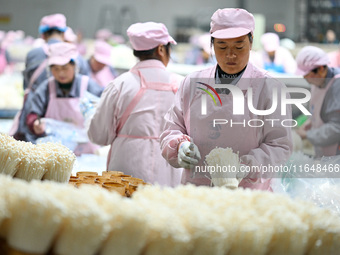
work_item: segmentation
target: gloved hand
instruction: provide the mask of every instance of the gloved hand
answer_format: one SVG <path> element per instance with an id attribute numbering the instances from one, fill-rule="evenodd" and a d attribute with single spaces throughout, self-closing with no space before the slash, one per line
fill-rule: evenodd
<path id="1" fill-rule="evenodd" d="M 237 173 L 236 176 L 237 179 L 240 183 L 244 177 L 245 178 L 248 175 L 250 171 L 250 167 L 246 165 L 241 163 Z"/>
<path id="2" fill-rule="evenodd" d="M 178 164 L 182 167 L 186 169 L 190 169 L 194 167 L 198 162 L 201 158 L 201 156 L 197 146 L 195 144 L 188 141 L 186 141 L 181 143 L 179 148 L 178 151 Z"/>
<path id="3" fill-rule="evenodd" d="M 214 185 L 214 186 L 223 187 L 230 189 L 237 189 L 239 184 L 242 179 L 240 181 L 237 177 L 237 176 L 239 169 L 236 170 L 238 171 L 233 171 L 232 169 L 229 171 L 212 171 L 211 167 L 209 170 L 209 171 L 211 178 L 211 180 Z"/>

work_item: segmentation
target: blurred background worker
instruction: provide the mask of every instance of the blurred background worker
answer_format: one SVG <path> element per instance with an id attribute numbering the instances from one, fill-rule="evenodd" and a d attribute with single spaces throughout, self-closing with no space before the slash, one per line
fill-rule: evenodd
<path id="1" fill-rule="evenodd" d="M 296 70 L 296 62 L 291 52 L 287 49 L 281 46 L 280 45 L 280 41 L 279 36 L 275 33 L 266 33 L 261 36 L 261 40 L 262 50 L 256 54 L 254 54 L 254 58 L 252 59 L 253 63 L 260 67 L 272 72 L 281 73 L 294 74 Z"/>
<path id="2" fill-rule="evenodd" d="M 23 84 L 25 91 L 24 101 L 22 109 L 16 116 L 9 134 L 13 135 L 17 140 L 30 141 L 30 138 L 27 137 L 28 131 L 25 121 L 28 113 L 24 111 L 29 107 L 25 106 L 26 102 L 30 100 L 32 90 L 34 92 L 41 83 L 48 78 L 49 75 L 47 66 L 48 54 L 50 45 L 64 41 L 64 33 L 68 28 L 66 24 L 66 17 L 62 14 L 58 13 L 42 17 L 38 31 L 45 42 L 41 47 L 34 48 L 27 53 L 25 64 L 24 77 L 24 82 Z M 85 74 L 84 61 L 80 55 L 78 54 L 76 58 L 78 63 L 77 64 L 80 73 Z"/>
<path id="3" fill-rule="evenodd" d="M 87 62 L 87 69 L 90 77 L 96 81 L 100 85 L 105 88 L 111 80 L 112 81 L 118 74 L 116 70 L 112 67 L 112 63 L 111 59 L 112 55 L 112 46 L 105 42 L 106 41 L 96 40 L 94 47 L 94 52 L 90 58 Z"/>
<path id="4" fill-rule="evenodd" d="M 5 72 L 6 67 L 11 63 L 11 61 L 9 53 L 7 49 L 6 49 L 8 45 L 6 45 L 6 32 L 0 30 L 0 75 Z"/>
<path id="5" fill-rule="evenodd" d="M 48 65 L 53 76 L 42 83 L 35 91 L 30 102 L 27 110 L 28 114 L 25 121 L 32 134 L 37 138 L 45 135 L 45 123 L 39 118 L 49 118 L 60 121 L 69 122 L 83 129 L 84 125 L 84 119 L 80 109 L 80 99 L 85 96 L 87 91 L 100 98 L 103 89 L 87 76 L 76 73 L 76 60 L 78 53 L 75 45 L 61 41 L 50 46 L 49 51 Z M 76 156 L 85 153 L 93 153 L 98 147 L 90 143 L 86 143 L 78 146 L 75 150 Z"/>
<path id="6" fill-rule="evenodd" d="M 119 76 L 107 86 L 98 105 L 96 112 L 90 124 L 88 134 L 91 141 L 100 145 L 111 145 L 108 160 L 107 170 L 121 170 L 125 173 L 152 183 L 169 186 L 177 186 L 180 182 L 182 169 L 172 168 L 161 155 L 159 140 L 164 124 L 164 115 L 172 104 L 176 92 L 183 77 L 169 72 L 165 69 L 170 60 L 171 44 L 176 44 L 175 40 L 170 36 L 164 24 L 152 22 L 145 23 L 135 23 L 128 28 L 127 33 L 135 55 L 140 61 L 129 71 Z"/>
<path id="7" fill-rule="evenodd" d="M 209 33 L 206 33 L 198 35 L 192 36 L 190 40 L 190 44 L 192 45 L 192 49 L 187 52 L 185 58 L 185 64 L 194 65 L 211 65 L 216 64 L 216 60 L 215 58 L 213 49 L 211 45 L 211 38 Z"/>
<path id="8" fill-rule="evenodd" d="M 47 63 L 48 45 L 55 43 L 64 41 L 64 33 L 67 29 L 66 18 L 63 14 L 59 13 L 45 16 L 41 19 L 39 29 L 39 33 L 45 42 L 41 47 L 35 48 L 28 52 L 26 58 L 24 74 L 24 88 L 31 88 L 34 90 L 37 85 L 47 78 L 46 67 L 47 67 Z"/>
<path id="9" fill-rule="evenodd" d="M 77 49 L 80 55 L 83 56 L 86 54 L 87 48 L 83 41 L 82 40 L 82 36 L 80 32 L 79 31 L 76 35 L 71 27 L 68 27 L 64 34 L 64 41 L 67 42 L 74 43 L 77 47 Z"/>
<path id="10" fill-rule="evenodd" d="M 39 33 L 44 41 L 43 45 L 41 47 L 33 48 L 27 53 L 25 61 L 25 69 L 23 73 L 24 79 L 23 85 L 25 92 L 24 100 L 22 110 L 16 114 L 13 124 L 9 133 L 17 140 L 30 141 L 29 130 L 25 124 L 25 120 L 27 115 L 25 111 L 28 107 L 26 105 L 31 96 L 30 92 L 35 90 L 41 82 L 48 78 L 47 67 L 47 59 L 48 57 L 49 45 L 64 41 L 64 33 L 67 29 L 66 22 L 66 17 L 62 14 L 57 13 L 43 17 L 40 22 Z"/>
<path id="11" fill-rule="evenodd" d="M 320 48 L 312 46 L 305 46 L 298 54 L 296 58 L 297 64 L 298 66 L 297 73 L 303 76 L 312 86 L 311 90 L 310 111 L 312 115 L 310 119 L 299 128 L 297 132 L 302 139 L 307 139 L 314 145 L 315 153 L 315 157 L 340 155 L 340 151 L 339 147 L 340 141 L 340 69 L 333 68 L 328 66 L 329 60 L 327 54 Z"/>

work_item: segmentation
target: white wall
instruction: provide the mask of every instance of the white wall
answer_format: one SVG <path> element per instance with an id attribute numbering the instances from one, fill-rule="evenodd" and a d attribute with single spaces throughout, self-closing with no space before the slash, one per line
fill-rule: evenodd
<path id="1" fill-rule="evenodd" d="M 265 16 L 266 22 L 266 26 L 265 30 L 269 32 L 274 32 L 273 27 L 275 23 L 283 23 L 286 27 L 286 32 L 280 37 L 288 37 L 294 40 L 298 37 L 297 15 L 299 15 L 299 10 L 295 7 L 297 7 L 297 2 L 302 0 L 259 0 L 251 1 L 253 0 L 248 0 L 247 5 L 247 9 L 253 13 L 261 13 Z"/>
<path id="2" fill-rule="evenodd" d="M 165 23 L 171 34 L 175 33 L 175 17 L 193 17 L 199 22 L 209 24 L 212 13 L 218 8 L 237 7 L 238 0 L 193 0 L 189 1 L 179 0 L 164 1 L 156 0 L 140 0 L 136 1 L 132 0 L 54 0 L 0 0 L 0 17 L 4 15 L 10 15 L 10 23 L 5 23 L 0 21 L 0 30 L 14 30 L 21 29 L 28 35 L 37 36 L 39 23 L 42 16 L 59 12 L 65 14 L 69 26 L 76 30 L 81 30 L 86 37 L 92 37 L 96 30 L 104 26 L 111 26 L 111 30 L 115 32 L 121 31 L 125 34 L 126 29 L 131 23 L 139 21 L 143 22 L 148 21 L 153 21 Z M 129 10 L 132 15 L 123 15 L 122 10 Z"/>

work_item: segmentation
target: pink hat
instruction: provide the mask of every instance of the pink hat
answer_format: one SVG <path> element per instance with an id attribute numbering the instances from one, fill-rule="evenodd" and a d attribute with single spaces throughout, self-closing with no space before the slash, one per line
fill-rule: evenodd
<path id="1" fill-rule="evenodd" d="M 270 52 L 276 51 L 279 48 L 280 44 L 280 40 L 278 35 L 274 33 L 266 33 L 261 36 L 261 42 L 265 51 Z"/>
<path id="2" fill-rule="evenodd" d="M 105 28 L 101 29 L 100 29 L 96 32 L 95 37 L 95 39 L 99 40 L 103 40 L 105 41 L 109 40 L 112 36 L 113 35 L 111 31 L 109 29 Z"/>
<path id="3" fill-rule="evenodd" d="M 64 34 L 64 40 L 68 42 L 76 43 L 77 39 L 77 36 L 72 29 L 73 28 L 67 27 L 67 29 Z"/>
<path id="4" fill-rule="evenodd" d="M 63 42 L 57 42 L 59 43 L 54 43 L 49 46 L 49 52 L 48 65 L 64 65 L 68 63 L 72 60 L 75 61 L 78 55 L 77 49 L 75 45 L 71 43 Z"/>
<path id="5" fill-rule="evenodd" d="M 128 28 L 127 33 L 128 36 L 133 49 L 137 51 L 143 51 L 152 49 L 160 45 L 165 45 L 169 43 L 169 42 L 176 45 L 176 41 L 170 36 L 167 29 L 165 25 L 161 23 L 149 22 L 144 23 L 137 23 L 133 24 Z"/>
<path id="6" fill-rule="evenodd" d="M 326 53 L 321 49 L 317 47 L 313 46 L 304 46 L 297 55 L 296 59 L 297 65 L 297 69 L 296 74 L 304 76 L 314 69 L 318 67 L 326 65 L 329 63 L 329 59 L 327 53 Z"/>
<path id="7" fill-rule="evenodd" d="M 39 28 L 39 31 L 41 34 L 46 32 L 49 30 L 54 29 L 64 32 L 67 30 L 66 21 L 66 17 L 62 14 L 57 13 L 59 14 L 54 14 L 46 16 L 44 16 L 41 20 Z"/>
<path id="8" fill-rule="evenodd" d="M 253 15 L 247 11 L 243 9 L 235 8 L 226 8 L 224 9 L 219 9 L 212 15 L 211 19 L 210 28 L 211 26 L 210 32 L 212 37 L 222 39 L 236 38 L 248 34 L 249 32 L 253 33 L 255 26 L 255 21 Z"/>
<path id="9" fill-rule="evenodd" d="M 198 39 L 198 43 L 199 47 L 203 49 L 206 53 L 210 54 L 212 53 L 211 40 L 211 35 L 209 33 L 205 33 L 201 35 L 200 35 Z"/>
<path id="10" fill-rule="evenodd" d="M 101 63 L 106 65 L 110 65 L 112 64 L 111 59 L 111 55 L 112 47 L 107 43 L 103 41 L 97 40 L 95 43 L 94 51 L 94 55 L 93 55 L 96 60 L 97 61 Z"/>

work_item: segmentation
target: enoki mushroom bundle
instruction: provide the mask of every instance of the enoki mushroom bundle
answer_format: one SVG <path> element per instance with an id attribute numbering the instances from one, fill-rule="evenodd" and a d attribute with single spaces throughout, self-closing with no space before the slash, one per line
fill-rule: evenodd
<path id="1" fill-rule="evenodd" d="M 0 233 L 10 248 L 25 254 L 44 254 L 49 253 L 63 255 L 81 255 L 96 254 L 100 255 L 117 254 L 249 254 L 257 255 L 274 254 L 308 255 L 323 254 L 338 255 L 340 248 L 340 217 L 332 211 L 318 207 L 308 202 L 294 200 L 284 195 L 263 191 L 241 189 L 230 190 L 223 187 L 208 187 L 188 185 L 174 188 L 162 188 L 158 186 L 142 186 L 130 199 L 94 186 L 82 186 L 78 189 L 66 184 L 47 181 L 36 181 L 28 182 L 8 176 L 0 175 L 0 202 L 0 209 L 6 213 L 0 215 Z"/>
<path id="2" fill-rule="evenodd" d="M 59 182 L 67 182 L 71 174 L 76 157 L 73 152 L 63 145 L 56 143 L 47 143 L 35 145 L 29 142 L 18 141 L 6 134 L 0 133 L 0 173 L 12 176 L 29 181 L 36 179 L 40 180 L 43 179 L 53 180 Z"/>
<path id="3" fill-rule="evenodd" d="M 216 147 L 215 149 L 211 150 L 209 154 L 206 157 L 206 164 L 207 162 L 209 172 L 211 176 L 212 183 L 216 186 L 223 186 L 232 189 L 238 188 L 239 181 L 236 176 L 239 169 L 240 165 L 239 155 L 233 152 L 232 148 L 220 148 Z"/>

